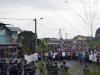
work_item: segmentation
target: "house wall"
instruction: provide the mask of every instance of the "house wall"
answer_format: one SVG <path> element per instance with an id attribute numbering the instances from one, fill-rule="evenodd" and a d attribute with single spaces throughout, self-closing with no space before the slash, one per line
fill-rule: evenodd
<path id="1" fill-rule="evenodd" d="M 10 33 L 7 31 L 3 29 L 4 30 L 0 30 L 0 43 L 16 43 L 16 41 L 18 37 L 18 32 L 17 31 L 13 31 Z"/>
<path id="2" fill-rule="evenodd" d="M 18 37 L 18 32 L 17 31 L 13 31 L 12 34 L 13 42 L 17 42 L 16 41 Z"/>
<path id="3" fill-rule="evenodd" d="M 5 30 L 0 30 L 0 43 L 7 43 L 7 36 Z"/>
<path id="4" fill-rule="evenodd" d="M 18 36 L 18 32 L 14 31 L 13 30 L 12 37 L 16 39 L 17 39 Z"/>

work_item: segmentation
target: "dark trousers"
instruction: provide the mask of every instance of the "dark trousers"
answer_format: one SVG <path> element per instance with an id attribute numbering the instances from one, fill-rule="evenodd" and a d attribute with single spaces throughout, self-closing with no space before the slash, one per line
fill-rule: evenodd
<path id="1" fill-rule="evenodd" d="M 97 66 L 99 66 L 99 60 L 97 58 Z"/>

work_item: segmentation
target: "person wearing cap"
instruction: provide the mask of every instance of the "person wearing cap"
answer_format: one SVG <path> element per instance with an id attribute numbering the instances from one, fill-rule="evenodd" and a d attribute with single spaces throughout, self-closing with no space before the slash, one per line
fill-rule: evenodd
<path id="1" fill-rule="evenodd" d="M 66 61 L 63 61 L 63 75 L 68 75 L 69 73 L 68 72 L 69 68 L 66 63 Z"/>

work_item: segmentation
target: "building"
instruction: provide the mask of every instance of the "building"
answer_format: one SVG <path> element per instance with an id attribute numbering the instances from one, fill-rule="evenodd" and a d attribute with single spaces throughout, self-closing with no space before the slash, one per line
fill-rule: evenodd
<path id="1" fill-rule="evenodd" d="M 44 40 L 48 41 L 46 43 L 50 49 L 54 51 L 58 49 L 60 46 L 60 40 L 56 38 L 45 38 Z"/>
<path id="2" fill-rule="evenodd" d="M 8 44 L 6 43 L 16 43 L 18 36 L 18 32 L 22 31 L 18 28 L 16 27 L 7 27 L 5 24 L 1 23 L 0 24 L 0 43 L 6 44 L 4 43 Z"/>
<path id="3" fill-rule="evenodd" d="M 92 37 L 87 36 L 83 36 L 79 35 L 75 37 L 74 37 L 73 41 L 73 45 L 74 49 L 79 50 L 87 50 L 85 49 L 89 48 L 88 41 L 89 43 L 92 39 Z"/>
<path id="4" fill-rule="evenodd" d="M 18 53 L 18 49 L 19 43 L 17 43 L 18 33 L 22 30 L 20 28 L 14 27 L 9 27 L 5 24 L 4 23 L 0 23 L 0 58 L 7 58 L 11 57 L 15 52 L 15 56 L 17 51 Z"/>
<path id="5" fill-rule="evenodd" d="M 51 50 L 55 51 L 60 50 L 71 51 L 72 49 L 73 44 L 73 40 L 71 39 L 63 39 L 51 38 L 47 38 L 46 41 L 47 39 L 47 43 L 46 43 Z"/>

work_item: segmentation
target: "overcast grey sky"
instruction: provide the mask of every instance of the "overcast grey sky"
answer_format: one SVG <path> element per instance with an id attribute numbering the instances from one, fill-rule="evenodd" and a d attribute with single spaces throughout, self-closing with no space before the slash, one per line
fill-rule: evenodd
<path id="1" fill-rule="evenodd" d="M 0 18 L 15 18 L 28 19 L 32 19 L 36 18 L 38 19 L 42 17 L 45 19 L 41 20 L 37 20 L 38 22 L 38 36 L 39 38 L 48 37 L 59 37 L 59 28 L 63 29 L 62 30 L 62 33 L 64 38 L 66 37 L 65 34 L 68 33 L 68 38 L 71 38 L 77 35 L 82 35 L 86 36 L 90 35 L 90 13 L 91 15 L 91 20 L 92 20 L 94 35 L 97 28 L 100 27 L 100 8 L 99 10 L 100 4 L 100 0 L 90 0 L 90 8 L 89 5 L 89 0 L 0 0 Z M 5 19 L 7 20 L 0 20 L 1 22 L 13 24 L 14 26 L 19 27 L 23 30 L 32 30 L 34 33 L 34 21 L 29 20 L 25 21 L 19 20 L 11 20 Z M 90 10 L 91 8 L 91 13 L 89 12 Z"/>

